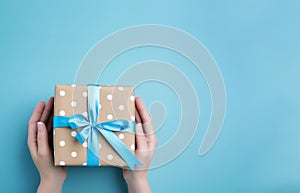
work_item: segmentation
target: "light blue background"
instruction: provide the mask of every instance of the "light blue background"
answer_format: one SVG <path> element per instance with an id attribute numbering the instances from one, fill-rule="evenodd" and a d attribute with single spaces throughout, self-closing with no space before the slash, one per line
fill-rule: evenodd
<path id="1" fill-rule="evenodd" d="M 300 1 L 246 0 L 211 1 L 101 1 L 0 1 L 0 44 L 1 88 L 0 112 L 2 127 L 0 173 L 0 192 L 34 192 L 39 182 L 38 174 L 32 162 L 26 145 L 27 129 L 27 122 L 34 107 L 41 99 L 47 99 L 53 92 L 55 83 L 72 83 L 79 65 L 88 50 L 97 42 L 111 33 L 122 28 L 140 24 L 161 24 L 174 26 L 188 32 L 198 39 L 208 48 L 215 58 L 223 75 L 227 92 L 227 112 L 223 130 L 213 149 L 204 157 L 198 157 L 198 149 L 209 121 L 210 109 L 210 99 L 208 89 L 203 79 L 183 57 L 161 48 L 142 48 L 130 51 L 113 61 L 99 81 L 103 84 L 111 84 L 119 74 L 109 76 L 121 64 L 123 69 L 136 62 L 148 59 L 161 59 L 172 63 L 191 79 L 198 95 L 201 109 L 200 126 L 191 144 L 180 156 L 163 167 L 150 171 L 149 177 L 153 192 L 252 193 L 262 192 L 267 193 L 293 193 L 300 192 L 300 99 L 299 95 L 300 69 Z M 126 192 L 126 186 L 120 169 L 107 167 L 100 168 L 68 168 L 68 177 L 64 187 L 64 192 L 80 192 L 84 187 L 84 192 Z M 178 100 L 173 92 L 165 86 L 155 83 L 148 83 L 137 88 L 137 95 L 142 96 L 148 106 L 154 100 L 164 101 L 168 111 L 167 121 L 158 134 L 160 144 L 168 140 L 178 123 L 180 109 Z M 156 95 L 152 90 L 159 90 Z"/>

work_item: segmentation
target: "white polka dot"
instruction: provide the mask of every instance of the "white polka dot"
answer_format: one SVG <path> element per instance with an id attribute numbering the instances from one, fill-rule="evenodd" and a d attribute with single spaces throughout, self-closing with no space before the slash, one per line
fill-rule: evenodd
<path id="1" fill-rule="evenodd" d="M 65 112 L 66 111 L 63 110 L 59 111 L 60 116 L 65 116 Z"/>
<path id="2" fill-rule="evenodd" d="M 113 155 L 112 154 L 108 154 L 107 157 L 108 160 L 112 160 L 113 159 Z"/>
<path id="3" fill-rule="evenodd" d="M 107 118 L 108 120 L 112 120 L 113 119 L 113 115 L 109 114 L 108 113 Z"/>
<path id="4" fill-rule="evenodd" d="M 87 91 L 85 91 L 82 93 L 83 97 L 87 97 Z"/>
<path id="5" fill-rule="evenodd" d="M 88 117 L 88 113 L 86 112 L 84 112 L 81 114 L 87 118 Z"/>
<path id="6" fill-rule="evenodd" d="M 64 161 L 60 161 L 59 164 L 60 165 L 62 166 L 66 164 L 65 163 Z"/>
<path id="7" fill-rule="evenodd" d="M 124 137 L 124 134 L 119 134 L 119 138 L 122 139 L 124 139 L 125 135 Z"/>
<path id="8" fill-rule="evenodd" d="M 76 156 L 77 158 L 77 152 L 73 151 L 72 153 L 71 151 L 71 157 L 75 158 Z"/>
<path id="9" fill-rule="evenodd" d="M 53 135 L 55 135 L 55 130 L 53 130 Z"/>
<path id="10" fill-rule="evenodd" d="M 73 87 L 76 87 L 76 85 L 74 84 L 70 85 Z"/>
<path id="11" fill-rule="evenodd" d="M 86 166 L 88 164 L 85 162 L 81 165 Z"/>
<path id="12" fill-rule="evenodd" d="M 135 116 L 131 116 L 131 121 L 135 121 Z"/>
<path id="13" fill-rule="evenodd" d="M 63 90 L 60 91 L 60 96 L 65 96 L 66 92 Z"/>
<path id="14" fill-rule="evenodd" d="M 66 143 L 65 144 L 65 140 L 64 142 L 63 140 L 59 142 L 59 145 L 62 147 L 64 147 Z"/>
<path id="15" fill-rule="evenodd" d="M 71 134 L 72 137 L 76 137 L 77 133 L 76 131 L 72 131 Z"/>
<path id="16" fill-rule="evenodd" d="M 124 105 L 119 105 L 118 109 L 121 111 L 123 111 L 125 109 Z"/>
<path id="17" fill-rule="evenodd" d="M 99 144 L 99 150 L 101 148 L 101 144 Z"/>
<path id="18" fill-rule="evenodd" d="M 135 97 L 134 96 L 130 96 L 130 100 L 133 101 L 134 101 Z"/>
<path id="19" fill-rule="evenodd" d="M 101 109 L 102 105 L 100 103 L 98 109 Z"/>
<path id="20" fill-rule="evenodd" d="M 112 96 L 113 95 L 109 94 L 107 95 L 107 99 L 111 101 L 112 100 Z"/>
<path id="21" fill-rule="evenodd" d="M 119 90 L 122 91 L 124 90 L 124 87 L 118 87 Z"/>
<path id="22" fill-rule="evenodd" d="M 135 144 L 133 144 L 130 146 L 131 150 L 135 150 Z"/>
<path id="23" fill-rule="evenodd" d="M 87 148 L 87 142 L 85 142 L 81 145 L 85 148 Z"/>
<path id="24" fill-rule="evenodd" d="M 72 101 L 71 104 L 72 107 L 76 107 L 77 106 L 77 102 L 76 101 Z"/>
<path id="25" fill-rule="evenodd" d="M 53 151 L 54 157 L 55 155 L 55 151 Z"/>

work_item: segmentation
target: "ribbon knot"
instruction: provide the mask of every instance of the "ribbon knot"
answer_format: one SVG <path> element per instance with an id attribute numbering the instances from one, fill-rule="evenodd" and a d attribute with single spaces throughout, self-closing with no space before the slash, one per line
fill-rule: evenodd
<path id="1" fill-rule="evenodd" d="M 133 154 L 129 150 L 127 147 L 113 132 L 119 131 L 122 132 L 135 132 L 135 122 L 120 119 L 107 122 L 98 123 L 99 99 L 100 86 L 91 85 L 93 86 L 88 86 L 88 104 L 89 120 L 84 116 L 80 114 L 76 114 L 70 117 L 58 116 L 54 116 L 54 121 L 53 128 L 64 127 L 69 127 L 73 130 L 77 130 L 76 139 L 81 143 L 87 142 L 87 166 L 99 166 L 99 132 L 103 136 L 120 156 L 127 164 L 131 170 L 134 170 L 134 165 L 142 165 Z"/>

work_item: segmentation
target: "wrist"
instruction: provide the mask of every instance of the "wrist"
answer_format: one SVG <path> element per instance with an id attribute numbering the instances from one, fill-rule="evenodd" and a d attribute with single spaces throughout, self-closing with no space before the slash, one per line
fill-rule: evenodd
<path id="1" fill-rule="evenodd" d="M 127 184 L 127 185 L 138 184 L 145 184 L 143 183 L 148 182 L 148 180 L 147 176 L 142 176 L 140 177 L 125 178 L 124 178 Z"/>
<path id="2" fill-rule="evenodd" d="M 137 176 L 133 176 L 132 178 L 125 178 L 126 183 L 127 183 L 128 188 L 128 192 L 131 193 L 149 193 L 151 192 L 150 187 L 148 181 L 147 175 L 141 175 Z"/>
<path id="3" fill-rule="evenodd" d="M 47 192 L 56 193 L 60 193 L 62 192 L 62 188 L 64 181 L 64 180 L 51 179 L 45 178 L 41 178 L 40 184 L 38 189 L 38 193 L 49 193 Z"/>
<path id="4" fill-rule="evenodd" d="M 148 173 L 147 170 L 136 170 L 134 171 L 126 170 L 123 172 L 123 176 L 124 178 L 127 183 L 128 185 L 128 183 L 139 182 L 148 181 L 148 176 L 147 178 Z"/>
<path id="5" fill-rule="evenodd" d="M 40 172 L 40 181 L 44 183 L 49 183 L 57 185 L 63 185 L 64 182 L 66 178 L 67 177 L 66 172 L 50 172 L 44 173 L 46 172 Z"/>
<path id="6" fill-rule="evenodd" d="M 53 177 L 47 176 L 45 177 L 41 177 L 40 184 L 42 184 L 47 186 L 58 187 L 62 187 L 64 183 L 65 179 L 66 178 Z"/>

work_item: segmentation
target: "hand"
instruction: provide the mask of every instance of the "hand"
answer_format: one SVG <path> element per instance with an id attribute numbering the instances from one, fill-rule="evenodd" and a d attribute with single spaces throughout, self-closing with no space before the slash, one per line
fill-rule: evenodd
<path id="1" fill-rule="evenodd" d="M 49 146 L 49 141 L 52 148 L 52 134 L 53 126 L 52 128 L 53 111 L 54 99 L 55 98 L 51 97 L 48 102 L 46 106 L 43 100 L 37 105 L 29 121 L 28 126 L 28 145 L 30 152 L 32 158 L 39 172 L 40 176 L 40 184 L 38 190 L 41 193 L 50 192 L 52 193 L 61 192 L 63 184 L 66 178 L 66 167 L 58 167 L 54 166 L 53 161 L 53 155 L 52 150 Z"/>
<path id="2" fill-rule="evenodd" d="M 143 165 L 135 168 L 135 172 L 128 169 L 123 169 L 123 174 L 124 178 L 128 185 L 128 191 L 131 193 L 149 193 L 151 192 L 147 177 L 148 170 L 155 148 L 157 144 L 157 140 L 155 135 L 154 128 L 152 123 L 151 118 L 146 109 L 140 97 L 135 98 L 136 112 L 136 149 L 135 154 L 138 159 Z"/>

